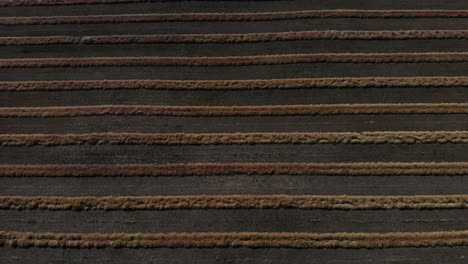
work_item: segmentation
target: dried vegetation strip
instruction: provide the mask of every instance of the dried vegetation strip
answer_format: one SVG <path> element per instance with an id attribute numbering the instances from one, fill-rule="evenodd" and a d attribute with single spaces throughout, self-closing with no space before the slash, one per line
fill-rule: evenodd
<path id="1" fill-rule="evenodd" d="M 468 39 L 468 30 L 406 30 L 404 31 L 308 31 L 286 32 L 257 33 L 239 34 L 185 34 L 163 35 L 124 35 L 102 36 L 84 36 L 79 41 L 84 44 L 130 44 L 173 43 L 249 43 L 262 42 L 285 41 L 308 40 L 370 40 L 387 40 L 410 39 Z M 0 45 L 2 42 L 0 37 Z"/>
<path id="2" fill-rule="evenodd" d="M 392 175 L 396 176 L 401 175 L 439 175 L 443 176 L 468 175 L 468 162 L 445 162 L 443 163 L 183 163 L 161 164 L 115 164 L 111 165 L 89 164 L 84 165 L 76 164 L 19 165 L 0 165 L 0 177 L 112 177 L 116 176 L 123 177 L 154 176 L 211 176 L 234 175 L 327 175 L 331 176 L 338 175 L 352 176 L 361 175 Z"/>
<path id="3" fill-rule="evenodd" d="M 49 196 L 0 196 L 0 210 L 31 210 L 35 209 L 46 210 L 162 210 L 197 209 L 283 209 L 287 208 L 304 209 L 344 210 L 373 210 L 404 209 L 468 209 L 468 195 L 445 195 L 423 196 L 324 196 L 302 195 L 198 195 L 196 196 L 102 196 L 79 197 Z"/>
<path id="4" fill-rule="evenodd" d="M 468 17 L 468 10 L 304 10 L 302 11 L 270 12 L 242 13 L 163 13 L 141 14 L 123 14 L 101 15 L 75 16 L 40 16 L 18 17 L 4 17 L 0 18 L 0 25 L 37 25 L 76 24 L 111 23 L 134 23 L 157 22 L 202 22 L 209 21 L 213 22 L 242 21 L 262 21 L 285 20 L 307 19 L 322 18 L 464 18 Z"/>
<path id="5" fill-rule="evenodd" d="M 468 104 L 464 103 L 418 103 L 412 104 L 326 104 L 304 105 L 275 105 L 253 106 L 165 106 L 143 105 L 116 105 L 70 106 L 34 107 L 0 107 L 0 117 L 63 117 L 86 116 L 121 115 L 165 116 L 277 116 L 320 115 L 351 115 L 374 114 L 468 114 Z"/>
<path id="6" fill-rule="evenodd" d="M 71 145 L 90 145 L 113 144 L 136 145 L 211 145 L 222 144 L 226 145 L 237 144 L 405 144 L 452 143 L 456 144 L 461 143 L 468 143 L 468 131 L 380 131 L 376 132 L 326 132 L 296 133 L 97 133 L 75 134 L 0 134 L 0 146 L 24 146 L 41 145 L 48 146 Z"/>
<path id="7" fill-rule="evenodd" d="M 335 31 L 308 31 L 286 32 L 257 33 L 237 34 L 180 34 L 146 35 L 129 35 L 89 36 L 35 36 L 13 37 L 0 37 L 0 46 L 31 45 L 55 45 L 78 44 L 92 45 L 133 44 L 182 43 L 245 43 L 306 40 L 394 40 L 417 39 L 468 39 L 468 30 L 413 30 L 391 31 Z"/>
<path id="8" fill-rule="evenodd" d="M 243 90 L 266 89 L 297 89 L 320 88 L 373 88 L 396 87 L 468 87 L 468 77 L 462 76 L 451 77 L 447 76 L 439 76 L 435 77 L 352 77 L 320 78 L 275 79 L 243 80 L 141 80 L 137 79 L 133 80 L 80 80 L 58 81 L 0 81 L 0 91 L 52 91 L 75 90 L 99 90 L 126 89 L 130 90 L 137 89 L 172 90 Z"/>
<path id="9" fill-rule="evenodd" d="M 102 248 L 106 247 L 121 248 L 216 248 L 239 247 L 262 248 L 385 248 L 430 247 L 445 247 L 468 246 L 468 231 L 437 232 L 412 232 L 390 233 L 252 233 L 243 232 L 229 233 L 158 233 L 152 234 L 132 233 L 90 233 L 86 234 L 80 233 L 40 233 L 4 231 L 0 231 L 0 246 L 17 247 L 69 248 Z"/>
<path id="10" fill-rule="evenodd" d="M 450 52 L 446 53 L 438 52 L 427 52 L 425 53 L 327 53 L 305 54 L 292 54 L 270 55 L 246 56 L 208 57 L 94 57 L 72 58 L 30 58 L 8 59 L 0 59 L 0 68 L 30 68 L 53 67 L 93 67 L 144 66 L 237 66 L 260 65 L 290 64 L 305 63 L 415 63 L 430 62 L 434 63 L 443 62 L 468 62 L 468 52 Z"/>

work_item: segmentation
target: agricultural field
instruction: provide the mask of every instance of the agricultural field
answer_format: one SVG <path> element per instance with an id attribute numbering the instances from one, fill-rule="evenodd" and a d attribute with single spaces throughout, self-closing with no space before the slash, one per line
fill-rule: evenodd
<path id="1" fill-rule="evenodd" d="M 468 1 L 429 0 L 422 2 L 403 0 L 83 0 L 0 0 L 0 264 L 36 264 L 82 263 L 121 264 L 243 263 L 274 264 L 290 263 L 345 264 L 381 263 L 436 264 L 468 263 Z"/>

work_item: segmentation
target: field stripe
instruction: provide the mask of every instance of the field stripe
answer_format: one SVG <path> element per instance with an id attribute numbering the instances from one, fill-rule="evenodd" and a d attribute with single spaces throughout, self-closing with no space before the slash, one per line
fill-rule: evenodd
<path id="1" fill-rule="evenodd" d="M 236 34 L 174 34 L 152 35 L 128 35 L 88 36 L 34 36 L 12 37 L 0 37 L 0 46 L 33 45 L 56 45 L 79 44 L 89 45 L 134 44 L 181 43 L 247 43 L 264 42 L 287 41 L 310 40 L 395 40 L 418 39 L 468 39 L 468 30 L 412 30 L 390 31 L 307 31 L 285 32 L 258 33 Z"/>
<path id="2" fill-rule="evenodd" d="M 0 17 L 0 25 L 46 25 L 69 24 L 121 23 L 167 22 L 203 22 L 254 21 L 294 20 L 301 19 L 328 18 L 468 18 L 468 10 L 302 10 L 300 11 L 272 12 L 261 12 L 251 13 L 247 12 L 241 13 L 164 13 L 142 14 L 124 14 L 102 15 L 72 16 L 40 16 L 18 17 Z"/>
<path id="3" fill-rule="evenodd" d="M 216 145 L 221 144 L 225 145 L 242 144 L 422 144 L 437 143 L 441 144 L 450 143 L 458 144 L 463 143 L 468 143 L 468 131 L 380 131 L 376 132 L 324 132 L 296 133 L 96 133 L 74 134 L 0 134 L 0 146 L 28 146 L 39 145 L 50 146 L 73 145 L 100 145 L 104 144 L 131 145 Z"/>
<path id="4" fill-rule="evenodd" d="M 254 56 L 237 56 L 215 57 L 95 57 L 73 58 L 30 58 L 8 59 L 0 59 L 0 68 L 29 68 L 52 67 L 107 67 L 130 66 L 237 66 L 260 65 L 290 64 L 305 63 L 412 63 L 431 62 L 435 63 L 440 62 L 468 62 L 468 52 L 450 52 L 446 53 L 438 52 L 428 52 L 426 53 L 325 53 L 303 54 L 260 55 Z"/>
<path id="5" fill-rule="evenodd" d="M 106 247 L 121 248 L 220 248 L 237 247 L 260 248 L 366 248 L 399 248 L 422 247 L 451 247 L 468 245 L 468 231 L 436 232 L 411 232 L 389 233 L 264 233 L 246 232 L 224 233 L 163 233 L 145 234 L 137 233 L 133 234 L 127 233 L 43 233 L 0 231 L 0 246 L 7 247 L 30 247 L 53 248 L 102 248 Z"/>
<path id="6" fill-rule="evenodd" d="M 133 3 L 141 3 L 149 1 L 147 0 L 0 0 L 0 7 L 8 7 L 31 6 L 50 6 L 69 5 L 92 4 L 98 4 Z"/>
<path id="7" fill-rule="evenodd" d="M 112 165 L 90 164 L 83 165 L 79 164 L 57 164 L 35 165 L 0 165 L 0 177 L 131 177 L 186 176 L 212 176 L 235 175 L 299 175 L 356 176 L 360 175 L 373 176 L 385 175 L 390 176 L 419 175 L 417 176 L 436 175 L 447 176 L 468 175 L 468 162 L 445 162 L 441 163 L 183 163 L 161 164 L 118 164 Z"/>
<path id="8" fill-rule="evenodd" d="M 178 34 L 156 35 L 120 35 L 98 36 L 84 36 L 74 42 L 85 44 L 129 44 L 133 43 L 138 44 L 165 43 L 248 43 L 263 42 L 286 41 L 309 40 L 387 40 L 410 39 L 468 39 L 468 30 L 411 30 L 389 31 L 339 31 L 331 30 L 329 31 L 306 31 L 259 33 L 235 34 Z M 3 38 L 0 38 L 0 44 L 3 43 Z"/>
<path id="9" fill-rule="evenodd" d="M 372 88 L 395 87 L 468 87 L 468 76 L 462 76 L 453 77 L 447 76 L 438 76 L 436 77 L 352 77 L 320 78 L 275 79 L 231 80 L 144 80 L 140 79 L 130 80 L 81 80 L 49 81 L 0 81 L 0 91 L 54 91 L 83 90 L 140 89 L 169 90 L 233 90 L 268 89 L 294 89 L 317 88 Z"/>
<path id="10" fill-rule="evenodd" d="M 154 116 L 190 116 L 194 117 L 201 116 L 282 116 L 317 115 L 352 115 L 375 114 L 468 114 L 468 103 L 416 103 L 414 104 L 326 104 L 304 105 L 275 105 L 253 106 L 166 106 L 144 105 L 115 105 L 69 106 L 35 107 L 0 107 L 0 117 L 73 117 L 78 116 L 131 115 Z"/>
<path id="11" fill-rule="evenodd" d="M 0 196 L 0 210 L 30 210 L 34 209 L 49 210 L 168 210 L 191 209 L 282 209 L 286 208 L 305 209 L 348 210 L 356 210 L 421 209 L 468 209 L 468 195 L 443 195 L 421 196 L 328 196 L 306 195 L 190 195 L 188 196 L 89 196 L 77 197 L 55 196 Z"/>
<path id="12" fill-rule="evenodd" d="M 66 36 L 45 36 L 33 37 L 25 36 L 23 37 L 0 37 L 0 46 L 12 46 L 35 45 L 56 45 L 73 44 L 80 43 L 81 39 L 80 37 Z"/>

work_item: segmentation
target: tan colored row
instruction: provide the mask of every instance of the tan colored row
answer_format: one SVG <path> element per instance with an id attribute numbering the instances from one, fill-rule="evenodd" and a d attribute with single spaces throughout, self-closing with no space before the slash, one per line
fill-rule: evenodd
<path id="1" fill-rule="evenodd" d="M 468 103 L 409 103 L 407 104 L 323 104 L 301 105 L 273 105 L 251 106 L 172 106 L 150 105 L 101 105 L 79 106 L 24 107 L 0 107 L 0 117 L 62 117 L 85 116 L 120 115 L 175 116 L 288 116 L 311 115 L 352 115 L 375 114 L 468 114 Z"/>
<path id="2" fill-rule="evenodd" d="M 143 89 L 166 90 L 243 90 L 266 89 L 295 89 L 318 88 L 370 88 L 393 87 L 468 87 L 468 77 L 464 76 L 448 77 L 450 76 L 437 76 L 435 77 L 348 77 L 314 78 L 278 79 L 236 80 L 124 80 L 77 80 L 55 81 L 0 81 L 0 91 L 39 91 L 82 90 Z"/>
<path id="3" fill-rule="evenodd" d="M 102 35 L 90 36 L 35 36 L 13 37 L 0 37 L 0 46 L 35 45 L 59 45 L 82 44 L 96 45 L 113 44 L 146 44 L 169 43 L 245 43 L 266 42 L 285 41 L 308 40 L 393 40 L 416 39 L 468 39 L 468 30 L 410 30 L 388 31 L 331 31 L 307 31 L 285 32 L 254 33 L 238 34 L 173 34 L 151 35 L 112 35 L 106 36 Z"/>
<path id="4" fill-rule="evenodd" d="M 310 19 L 319 18 L 468 18 L 468 10 L 302 10 L 300 11 L 272 12 L 240 13 L 164 13 L 142 14 L 93 15 L 81 16 L 41 16 L 37 17 L 33 16 L 25 17 L 0 17 L 0 25 L 23 25 L 66 24 L 82 24 L 105 23 L 133 23 L 156 22 L 185 22 L 208 21 L 262 21 L 285 20 Z"/>
<path id="5" fill-rule="evenodd" d="M 216 248 L 239 247 L 262 248 L 390 248 L 425 247 L 451 247 L 468 245 L 468 231 L 437 232 L 427 232 L 375 233 L 249 233 L 245 232 L 231 233 L 165 233 L 147 234 L 137 233 L 133 234 L 125 233 L 91 233 L 87 234 L 79 233 L 34 233 L 6 231 L 0 231 L 0 246 L 15 247 L 71 248 L 102 248 L 106 247 L 121 248 Z"/>
<path id="6" fill-rule="evenodd" d="M 130 66 L 237 66 L 260 65 L 292 64 L 305 63 L 416 63 L 429 62 L 433 63 L 442 62 L 468 62 L 468 52 L 427 52 L 423 53 L 325 53 L 303 54 L 260 55 L 252 56 L 205 57 L 93 57 L 71 58 L 30 58 L 8 59 L 0 59 L 0 68 L 29 68 L 52 67 L 107 67 Z"/>
<path id="7" fill-rule="evenodd" d="M 320 132 L 298 133 L 110 133 L 60 134 L 0 134 L 0 146 L 22 146 L 43 145 L 48 146 L 71 145 L 92 145 L 113 144 L 136 145 L 214 145 L 221 144 L 225 145 L 240 144 L 423 144 L 436 143 L 441 144 L 445 143 L 462 144 L 468 143 L 468 131 L 380 131 L 376 132 Z"/>
<path id="8" fill-rule="evenodd" d="M 198 209 L 283 209 L 287 208 L 304 209 L 347 210 L 369 210 L 410 209 L 418 210 L 425 209 L 468 209 L 468 195 L 438 195 L 416 196 L 328 196 L 306 195 L 192 195 L 190 196 L 101 196 L 79 197 L 53 196 L 0 196 L 0 210 L 32 210 L 36 209 L 45 210 L 163 210 Z"/>
<path id="9" fill-rule="evenodd" d="M 159 164 L 88 164 L 84 165 L 76 164 L 55 164 L 33 165 L 0 165 L 0 177 L 116 177 L 139 177 L 144 176 L 148 177 L 171 176 L 212 176 L 235 175 L 325 175 L 333 176 L 338 175 L 352 176 L 361 175 L 387 175 L 391 176 L 406 175 L 439 175 L 444 176 L 453 175 L 468 175 L 468 162 L 447 162 L 437 163 L 432 162 L 428 163 L 181 163 Z"/>

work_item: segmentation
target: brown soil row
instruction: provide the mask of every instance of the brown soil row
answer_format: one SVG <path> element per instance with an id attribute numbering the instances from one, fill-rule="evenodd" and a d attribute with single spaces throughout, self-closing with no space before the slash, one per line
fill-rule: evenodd
<path id="1" fill-rule="evenodd" d="M 122 177 L 132 177 L 185 176 L 211 176 L 234 175 L 327 175 L 331 176 L 338 175 L 356 176 L 361 175 L 388 175 L 392 176 L 405 175 L 468 175 L 468 163 L 462 162 L 445 162 L 443 163 L 184 163 L 162 164 L 127 164 L 105 165 L 94 164 L 80 165 L 55 164 L 39 165 L 0 165 L 0 177 Z"/>
<path id="2" fill-rule="evenodd" d="M 136 145 L 210 145 L 223 144 L 227 145 L 236 144 L 403 144 L 452 143 L 456 144 L 463 143 L 468 143 L 468 131 L 380 131 L 376 132 L 326 132 L 296 133 L 97 133 L 75 134 L 0 134 L 0 146 L 22 146 L 43 145 L 48 146 L 71 145 L 90 145 L 113 144 Z"/>
<path id="3" fill-rule="evenodd" d="M 59 81 L 0 81 L 0 91 L 47 91 L 70 90 L 77 90 L 138 89 L 173 90 L 238 90 L 261 89 L 294 89 L 317 88 L 354 88 L 352 87 L 367 88 L 398 87 L 468 87 L 468 77 L 461 76 L 453 77 L 438 76 L 436 77 L 362 77 L 310 78 L 288 79 L 248 80 L 81 80 Z"/>
<path id="4" fill-rule="evenodd" d="M 0 246 L 18 247 L 67 248 L 102 248 L 106 247 L 121 248 L 216 248 L 238 247 L 261 248 L 383 248 L 424 247 L 445 247 L 468 246 L 468 231 L 437 232 L 412 232 L 390 233 L 253 233 L 242 232 L 230 233 L 162 233 L 148 234 L 136 233 L 132 234 L 128 233 L 40 233 L 5 231 L 0 231 Z"/>
<path id="5" fill-rule="evenodd" d="M 428 209 L 463 209 L 468 208 L 468 195 L 400 196 L 324 196 L 302 195 L 200 195 L 198 196 L 114 196 L 100 197 L 96 196 L 86 197 L 42 196 L 0 196 L 0 209 L 7 210 L 31 210 L 35 209 L 48 210 L 167 210 L 190 209 L 280 209 L 285 208 L 308 209 L 347 210 Z"/>
<path id="6" fill-rule="evenodd" d="M 403 31 L 309 31 L 287 32 L 258 33 L 238 34 L 190 34 L 146 35 L 121 35 L 99 36 L 84 36 L 80 37 L 68 36 L 42 36 L 36 37 L 32 36 L 20 37 L 0 37 L 0 46 L 29 45 L 54 45 L 77 44 L 102 45 L 103 44 L 137 44 L 172 43 L 244 43 L 305 40 L 391 40 L 414 39 L 468 39 L 468 30 L 405 30 Z"/>
<path id="7" fill-rule="evenodd" d="M 19 17 L 4 17 L 0 18 L 0 25 L 36 25 L 77 24 L 114 23 L 134 23 L 157 22 L 201 22 L 210 21 L 214 22 L 219 21 L 262 21 L 285 20 L 310 19 L 319 18 L 464 18 L 468 17 L 468 10 L 307 10 L 305 11 L 269 12 L 245 13 L 164 13 L 142 14 L 93 15 L 83 16 L 41 16 Z"/>
<path id="8" fill-rule="evenodd" d="M 468 114 L 468 104 L 464 103 L 417 103 L 415 104 L 332 104 L 300 105 L 276 105 L 254 106 L 164 106 L 142 105 L 109 105 L 87 106 L 64 106 L 42 107 L 0 107 L 0 117 L 63 117 L 86 116 L 119 115 L 137 115 L 160 116 L 286 116 L 309 115 L 349 115 L 372 114 Z"/>
<path id="9" fill-rule="evenodd" d="M 412 63 L 431 62 L 435 63 L 440 62 L 468 62 L 468 52 L 451 52 L 449 53 L 429 52 L 427 53 L 328 53 L 306 54 L 261 55 L 255 56 L 202 57 L 96 57 L 74 58 L 42 58 L 0 59 L 0 68 L 30 68 L 53 67 L 107 67 L 130 66 L 236 66 L 259 65 L 289 64 L 304 63 Z"/>

